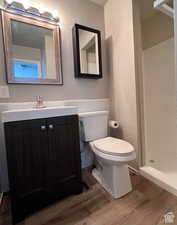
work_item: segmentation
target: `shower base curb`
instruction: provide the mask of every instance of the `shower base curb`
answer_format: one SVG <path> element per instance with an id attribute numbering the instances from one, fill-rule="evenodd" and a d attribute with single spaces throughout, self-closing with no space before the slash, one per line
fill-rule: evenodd
<path id="1" fill-rule="evenodd" d="M 177 196 L 177 181 L 175 185 L 172 180 L 171 182 L 170 180 L 166 174 L 154 168 L 146 166 L 142 167 L 140 167 L 140 175 L 141 175 L 151 181 L 159 186 L 165 190 Z"/>

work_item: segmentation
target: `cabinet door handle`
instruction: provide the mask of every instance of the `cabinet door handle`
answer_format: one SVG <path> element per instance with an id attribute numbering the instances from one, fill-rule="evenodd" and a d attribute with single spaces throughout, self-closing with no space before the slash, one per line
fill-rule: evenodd
<path id="1" fill-rule="evenodd" d="M 54 127 L 51 123 L 49 126 L 50 131 L 51 130 L 55 129 L 54 128 Z"/>
<path id="2" fill-rule="evenodd" d="M 46 126 L 44 125 L 42 125 L 41 128 L 42 131 L 46 130 Z"/>

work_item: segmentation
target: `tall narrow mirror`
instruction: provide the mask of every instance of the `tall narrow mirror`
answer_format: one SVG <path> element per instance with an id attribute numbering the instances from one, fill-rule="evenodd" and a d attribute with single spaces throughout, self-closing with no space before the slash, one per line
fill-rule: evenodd
<path id="1" fill-rule="evenodd" d="M 59 27 L 56 25 L 54 25 L 21 16 L 5 12 L 3 14 L 3 23 L 4 35 L 5 51 L 7 67 L 7 79 L 8 83 L 14 83 L 37 84 L 62 84 L 61 64 Z"/>
<path id="2" fill-rule="evenodd" d="M 73 41 L 74 51 L 75 71 L 75 75 L 76 77 L 85 78 L 102 78 L 102 70 L 101 49 L 101 35 L 100 31 L 91 28 L 76 24 L 73 29 Z"/>

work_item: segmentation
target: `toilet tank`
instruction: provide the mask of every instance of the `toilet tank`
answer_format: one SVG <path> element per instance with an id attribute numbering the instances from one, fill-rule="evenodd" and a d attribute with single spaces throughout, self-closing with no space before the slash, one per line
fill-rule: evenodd
<path id="1" fill-rule="evenodd" d="M 107 137 L 108 133 L 108 111 L 95 111 L 97 112 L 80 113 L 79 115 L 81 127 L 81 137 L 83 141 L 88 142 L 96 140 L 102 138 Z"/>

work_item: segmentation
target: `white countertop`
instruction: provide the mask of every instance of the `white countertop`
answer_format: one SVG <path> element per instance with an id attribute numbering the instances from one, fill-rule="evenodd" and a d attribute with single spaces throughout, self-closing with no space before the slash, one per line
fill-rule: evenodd
<path id="1" fill-rule="evenodd" d="M 74 106 L 58 106 L 56 107 L 48 107 L 39 109 L 35 108 L 23 109 L 17 109 L 5 111 L 3 111 L 1 116 L 1 120 L 3 123 L 8 122 L 17 121 L 28 120 L 44 118 L 57 117 L 62 116 L 73 115 L 78 114 L 78 108 Z"/>

